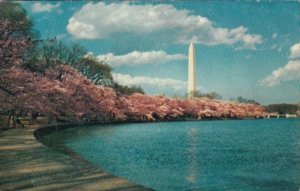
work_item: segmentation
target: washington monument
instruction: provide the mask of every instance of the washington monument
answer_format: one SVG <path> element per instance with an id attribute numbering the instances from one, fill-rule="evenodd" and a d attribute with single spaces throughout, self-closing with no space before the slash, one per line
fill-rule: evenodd
<path id="1" fill-rule="evenodd" d="M 196 90 L 196 67 L 196 58 L 195 47 L 193 43 L 191 42 L 189 46 L 188 57 L 188 98 L 193 98 Z"/>

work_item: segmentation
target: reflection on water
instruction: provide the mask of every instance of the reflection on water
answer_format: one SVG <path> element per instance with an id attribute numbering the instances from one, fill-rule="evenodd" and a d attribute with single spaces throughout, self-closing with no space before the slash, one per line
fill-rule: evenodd
<path id="1" fill-rule="evenodd" d="M 298 190 L 300 183 L 300 160 L 299 153 L 300 119 L 272 119 L 268 120 L 215 121 L 132 124 L 71 129 L 52 135 L 52 139 L 59 138 L 53 141 L 62 143 L 81 155 L 86 159 L 111 173 L 130 180 L 136 183 L 159 190 L 269 190 Z"/>
<path id="2" fill-rule="evenodd" d="M 195 183 L 199 172 L 198 173 L 199 169 L 197 162 L 197 150 L 199 149 L 196 147 L 200 145 L 197 145 L 198 141 L 197 140 L 198 136 L 197 135 L 198 132 L 196 128 L 192 128 L 187 131 L 188 136 L 188 148 L 187 146 L 188 152 L 188 157 L 187 155 L 188 163 L 188 171 L 187 175 L 186 180 L 191 183 Z"/>

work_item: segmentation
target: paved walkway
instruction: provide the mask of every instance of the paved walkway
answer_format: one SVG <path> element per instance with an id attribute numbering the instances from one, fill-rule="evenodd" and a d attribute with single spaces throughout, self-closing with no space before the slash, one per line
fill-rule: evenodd
<path id="1" fill-rule="evenodd" d="M 105 172 L 94 166 L 86 161 L 80 159 L 80 156 L 74 157 L 64 154 L 45 146 L 33 137 L 34 129 L 23 128 L 21 129 L 11 129 L 0 132 L 0 190 L 72 190 L 151 190 L 146 188 L 136 185 L 125 180 L 114 176 Z"/>

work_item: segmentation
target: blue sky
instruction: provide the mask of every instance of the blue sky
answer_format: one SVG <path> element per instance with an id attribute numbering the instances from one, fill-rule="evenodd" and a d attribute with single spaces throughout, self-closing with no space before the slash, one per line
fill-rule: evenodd
<path id="1" fill-rule="evenodd" d="M 300 103 L 300 1 L 238 1 L 234 2 L 224 1 L 198 1 L 180 2 L 174 1 L 161 3 L 156 1 L 151 3 L 137 2 L 55 2 L 30 2 L 22 3 L 27 10 L 42 38 L 51 38 L 55 36 L 66 43 L 79 43 L 100 59 L 105 59 L 112 67 L 115 80 L 126 85 L 140 85 L 148 94 L 183 95 L 187 90 L 187 55 L 188 45 L 192 41 L 196 44 L 197 62 L 197 85 L 199 90 L 205 92 L 215 91 L 222 95 L 225 100 L 239 96 L 256 100 L 262 104 L 279 103 Z"/>

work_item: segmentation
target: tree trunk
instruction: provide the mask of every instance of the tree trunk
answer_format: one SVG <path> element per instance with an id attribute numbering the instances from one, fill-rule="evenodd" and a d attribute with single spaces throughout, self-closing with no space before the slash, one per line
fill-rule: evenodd
<path id="1" fill-rule="evenodd" d="M 7 125 L 9 127 L 10 127 L 11 115 L 10 113 L 9 115 Z"/>
<path id="2" fill-rule="evenodd" d="M 31 117 L 31 122 L 32 122 L 36 121 L 39 113 L 37 112 L 32 112 Z"/>
<path id="3" fill-rule="evenodd" d="M 13 126 L 15 129 L 16 125 L 15 115 L 12 116 Z"/>

